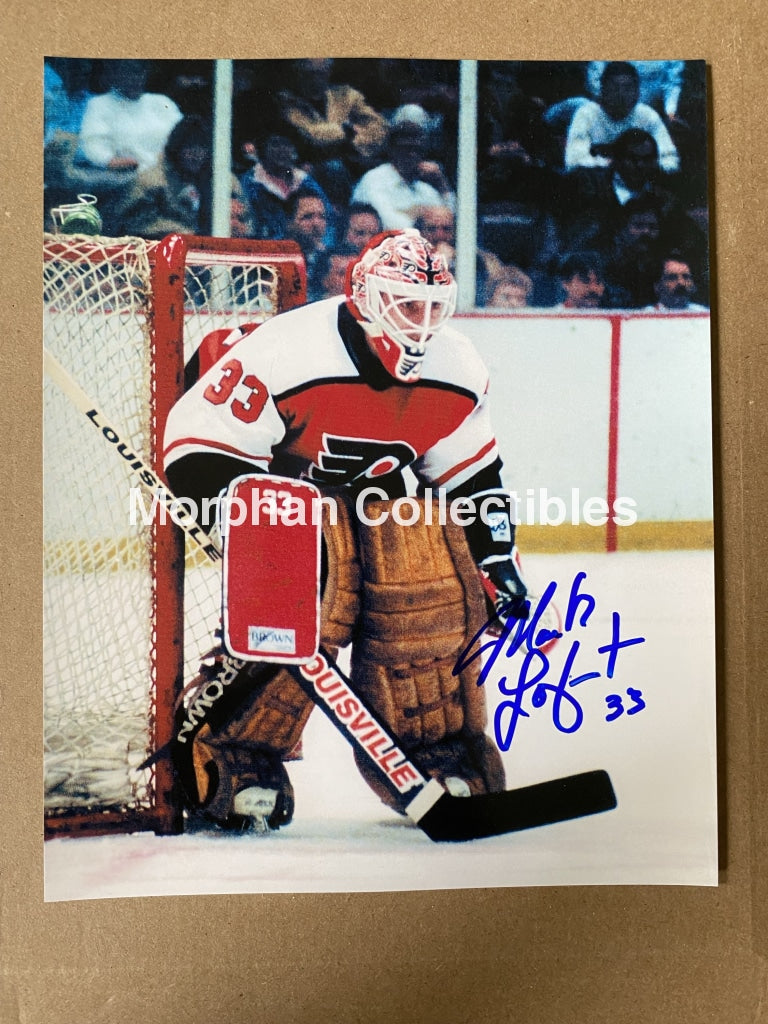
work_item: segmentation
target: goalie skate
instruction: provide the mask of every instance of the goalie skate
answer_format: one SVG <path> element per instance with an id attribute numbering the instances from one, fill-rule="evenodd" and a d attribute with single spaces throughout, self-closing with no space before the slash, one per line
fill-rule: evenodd
<path id="1" fill-rule="evenodd" d="M 226 830 L 267 832 L 291 822 L 294 806 L 293 788 L 281 758 L 296 745 L 292 733 L 283 736 L 283 746 L 272 746 L 261 737 L 258 723 L 249 724 L 249 713 L 276 683 L 274 669 L 233 658 L 218 647 L 206 654 L 198 676 L 184 693 L 185 700 L 179 714 L 179 724 L 172 748 L 172 755 L 180 783 L 186 796 L 188 822 L 194 829 L 213 826 Z"/>
<path id="2" fill-rule="evenodd" d="M 253 786 L 242 790 L 235 796 L 233 806 L 235 814 L 243 819 L 248 826 L 250 830 L 264 834 L 272 830 L 269 821 L 275 810 L 279 794 L 279 790 Z"/>

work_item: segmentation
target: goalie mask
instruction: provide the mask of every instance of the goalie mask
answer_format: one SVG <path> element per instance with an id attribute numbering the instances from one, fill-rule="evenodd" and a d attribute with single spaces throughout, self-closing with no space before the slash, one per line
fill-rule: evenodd
<path id="1" fill-rule="evenodd" d="M 379 234 L 371 240 L 348 270 L 346 291 L 347 305 L 366 333 L 369 345 L 388 373 L 400 383 L 414 383 L 419 380 L 428 341 L 454 312 L 456 301 L 456 284 L 442 256 L 414 229 Z"/>

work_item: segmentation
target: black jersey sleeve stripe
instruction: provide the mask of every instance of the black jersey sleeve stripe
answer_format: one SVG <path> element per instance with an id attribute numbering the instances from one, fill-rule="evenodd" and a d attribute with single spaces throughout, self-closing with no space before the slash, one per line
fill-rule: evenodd
<path id="1" fill-rule="evenodd" d="M 181 457 L 166 468 L 166 475 L 171 491 L 177 496 L 193 500 L 199 512 L 203 509 L 203 500 L 215 499 L 231 480 L 239 475 L 262 472 L 257 466 L 249 462 L 218 453 L 194 452 Z"/>

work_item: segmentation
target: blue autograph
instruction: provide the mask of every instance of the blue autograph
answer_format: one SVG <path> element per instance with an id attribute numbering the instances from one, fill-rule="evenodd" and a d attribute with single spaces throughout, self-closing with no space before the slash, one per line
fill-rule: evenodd
<path id="1" fill-rule="evenodd" d="M 494 718 L 495 739 L 501 751 L 509 750 L 520 718 L 529 718 L 531 713 L 523 707 L 525 695 L 532 690 L 530 701 L 533 710 L 545 707 L 550 696 L 552 720 L 556 728 L 563 733 L 574 733 L 581 727 L 584 717 L 583 707 L 571 691 L 582 683 L 602 676 L 598 670 L 572 675 L 581 646 L 579 639 L 573 639 L 557 681 L 546 681 L 550 671 L 550 660 L 541 649 L 549 641 L 562 638 L 576 629 L 585 627 L 596 608 L 596 599 L 582 587 L 588 576 L 582 571 L 574 577 L 569 593 L 562 632 L 542 627 L 541 620 L 557 589 L 557 582 L 550 582 L 528 620 L 504 619 L 504 607 L 476 634 L 457 660 L 452 673 L 457 674 L 478 658 L 487 655 L 476 685 L 483 685 L 500 655 L 510 658 L 518 651 L 525 652 L 516 684 L 511 686 L 504 675 L 497 682 L 499 691 L 506 698 L 497 706 Z M 612 638 L 597 649 L 597 654 L 606 656 L 605 675 L 608 680 L 614 678 L 619 654 L 624 649 L 646 642 L 642 636 L 622 638 L 620 612 L 612 611 Z M 631 716 L 646 707 L 641 690 L 630 687 L 625 692 L 631 703 L 625 708 L 621 694 L 609 694 L 605 698 L 609 713 L 605 721 L 613 721 L 625 712 Z M 502 626 L 499 635 L 479 647 L 475 646 L 488 627 L 498 623 Z"/>

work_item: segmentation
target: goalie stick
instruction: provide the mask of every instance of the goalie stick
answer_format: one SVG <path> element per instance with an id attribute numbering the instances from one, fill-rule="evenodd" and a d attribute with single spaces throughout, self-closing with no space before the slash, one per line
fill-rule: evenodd
<path id="1" fill-rule="evenodd" d="M 434 779 L 428 779 L 400 747 L 388 728 L 373 714 L 328 653 L 321 648 L 311 660 L 302 664 L 285 666 L 308 695 L 348 741 L 366 757 L 405 814 L 433 841 L 455 842 L 490 837 L 594 814 L 615 808 L 617 803 L 609 775 L 603 770 L 585 772 L 503 792 L 471 796 L 452 796 Z M 173 504 L 173 519 L 211 561 L 220 562 L 221 552 L 218 546 L 186 511 L 151 467 L 137 453 L 126 464 L 150 495 L 158 495 L 169 510 Z M 128 437 L 114 425 L 59 362 L 44 348 L 44 371 L 84 415 L 99 429 L 108 443 L 115 447 Z"/>
<path id="2" fill-rule="evenodd" d="M 403 812 L 434 841 L 457 842 L 489 837 L 572 819 L 612 809 L 616 806 L 616 799 L 608 773 L 599 769 L 503 792 L 470 796 L 453 796 L 436 780 L 426 778 L 401 749 L 389 731 L 364 704 L 332 657 L 321 648 L 315 658 L 307 664 L 287 667 L 296 680 L 351 744 L 364 752 L 389 790 L 397 799 Z"/>

